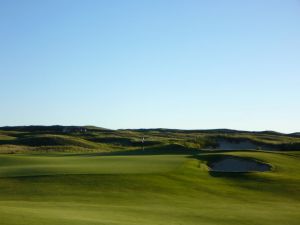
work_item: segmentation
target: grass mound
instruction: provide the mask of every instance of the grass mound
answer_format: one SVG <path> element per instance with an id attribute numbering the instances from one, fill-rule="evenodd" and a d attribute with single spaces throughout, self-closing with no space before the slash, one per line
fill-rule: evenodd
<path id="1" fill-rule="evenodd" d="M 46 135 L 40 135 L 25 137 L 18 139 L 17 142 L 18 144 L 32 146 L 76 146 L 86 148 L 95 148 L 99 147 L 95 143 L 82 139 L 78 137 L 73 137 L 65 135 L 52 135 L 48 134 Z"/>

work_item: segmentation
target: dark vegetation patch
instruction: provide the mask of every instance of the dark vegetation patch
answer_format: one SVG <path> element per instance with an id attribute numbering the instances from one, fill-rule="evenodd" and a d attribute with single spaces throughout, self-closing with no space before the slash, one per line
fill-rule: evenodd
<path id="1" fill-rule="evenodd" d="M 129 138 L 123 137 L 96 137 L 90 139 L 91 141 L 96 142 L 104 143 L 117 145 L 126 146 L 140 147 L 142 144 L 141 140 Z M 158 141 L 153 141 L 149 140 L 143 142 L 143 146 L 150 146 L 162 144 L 162 142 Z"/>

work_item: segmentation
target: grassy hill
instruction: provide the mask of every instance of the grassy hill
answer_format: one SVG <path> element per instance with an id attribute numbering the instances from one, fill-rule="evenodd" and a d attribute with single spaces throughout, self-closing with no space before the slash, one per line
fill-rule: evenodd
<path id="1" fill-rule="evenodd" d="M 284 224 L 295 225 L 299 224 L 300 216 L 299 210 L 300 204 L 300 198 L 298 194 L 300 190 L 300 152 L 266 152 L 236 151 L 217 153 L 203 153 L 195 155 L 129 155 L 107 156 L 96 153 L 84 154 L 65 154 L 61 153 L 49 154 L 24 154 L 8 155 L 4 154 L 0 156 L 0 220 L 6 225 L 69 225 L 110 225 L 157 225 L 181 224 L 188 225 L 219 225 L 246 224 L 279 225 Z M 222 154 L 233 155 L 241 157 L 250 157 L 270 163 L 274 167 L 272 171 L 263 173 L 211 174 L 208 169 L 207 163 Z"/>
<path id="2" fill-rule="evenodd" d="M 11 225 L 102 225 L 251 225 L 255 224 L 260 225 L 298 225 L 300 220 L 299 208 L 300 204 L 300 153 L 299 149 L 300 137 L 294 134 L 289 135 L 270 131 L 260 132 L 248 132 L 223 129 L 217 130 L 176 130 L 166 129 L 112 130 L 90 126 L 86 127 L 40 126 L 31 126 L 27 127 L 0 127 L 0 201 L 0 224 Z M 271 170 L 266 172 L 233 172 L 215 171 L 210 168 L 217 161 L 226 158 L 245 159 L 267 164 Z M 225 150 L 226 146 L 231 148 Z"/>
<path id="3" fill-rule="evenodd" d="M 252 149 L 292 150 L 300 150 L 300 137 L 294 134 L 283 134 L 271 131 L 255 132 L 238 131 L 225 129 L 207 130 L 187 130 L 165 129 L 148 129 L 126 130 L 112 130 L 90 126 L 81 127 L 79 126 L 25 126 L 23 127 L 0 127 L 0 152 L 11 153 L 17 152 L 42 151 L 88 152 L 92 151 L 97 152 L 110 151 L 137 150 L 143 148 L 147 150 L 174 148 L 176 146 L 176 151 L 197 151 L 205 149 L 217 149 L 223 146 L 224 142 L 232 144 L 239 143 L 237 149 L 240 149 L 244 142 L 250 142 L 252 145 Z M 141 142 L 144 137 L 144 143 Z"/>

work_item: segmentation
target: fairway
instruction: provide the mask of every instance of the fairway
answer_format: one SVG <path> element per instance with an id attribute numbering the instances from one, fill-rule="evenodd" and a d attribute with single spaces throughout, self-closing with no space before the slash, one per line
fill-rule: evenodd
<path id="1" fill-rule="evenodd" d="M 25 154 L 23 155 L 0 155 L 0 177 L 36 176 L 49 175 L 80 174 L 129 174 L 152 173 L 164 173 L 174 169 L 182 164 L 184 160 L 184 156 L 171 156 L 166 155 L 160 156 L 98 156 L 94 154 L 30 154 Z"/>
<path id="2" fill-rule="evenodd" d="M 298 194 L 300 190 L 300 154 L 296 152 L 277 153 L 255 152 L 202 153 L 197 155 L 176 155 L 102 156 L 82 154 L 39 154 L 1 155 L 0 177 L 0 224 L 11 225 L 21 224 L 26 225 L 74 225 L 137 225 L 141 224 L 150 225 L 167 225 L 171 224 L 182 225 L 211 225 L 215 224 L 276 225 L 282 224 L 295 225 L 299 224 L 300 216 L 298 210 L 300 206 L 300 198 Z M 216 174 L 208 172 L 207 161 L 223 154 L 253 158 L 272 164 L 272 171 L 260 173 Z"/>

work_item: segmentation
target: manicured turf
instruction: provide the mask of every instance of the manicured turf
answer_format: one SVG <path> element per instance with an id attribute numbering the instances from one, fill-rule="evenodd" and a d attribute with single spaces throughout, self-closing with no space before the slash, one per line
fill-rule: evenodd
<path id="1" fill-rule="evenodd" d="M 0 155 L 0 224 L 7 225 L 107 225 L 199 225 L 221 224 L 254 225 L 298 225 L 300 220 L 299 210 L 300 206 L 300 152 L 273 153 L 255 152 L 227 152 L 225 153 L 203 153 L 196 156 L 172 155 L 142 156 L 108 156 L 82 155 Z M 212 160 L 222 154 L 230 154 L 242 157 L 250 157 L 272 164 L 272 172 L 258 173 L 232 174 L 212 173 L 208 171 L 205 160 Z"/>
<path id="2" fill-rule="evenodd" d="M 34 176 L 49 175 L 81 174 L 129 174 L 152 173 L 162 173 L 167 172 L 176 168 L 184 161 L 184 157 L 180 156 L 171 156 L 166 155 L 162 156 L 104 156 L 97 156 L 97 154 L 38 154 L 30 155 L 24 154 L 26 155 L 0 155 L 0 177 Z"/>

